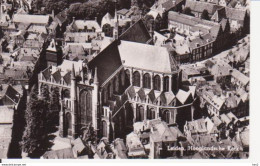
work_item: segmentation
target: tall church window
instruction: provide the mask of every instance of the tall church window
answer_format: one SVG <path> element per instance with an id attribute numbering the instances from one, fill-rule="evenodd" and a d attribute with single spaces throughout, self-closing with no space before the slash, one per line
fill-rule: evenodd
<path id="1" fill-rule="evenodd" d="M 127 88 L 130 84 L 130 74 L 129 70 L 125 70 L 125 85 Z"/>
<path id="2" fill-rule="evenodd" d="M 148 109 L 147 112 L 147 119 L 152 120 L 150 119 L 155 119 L 155 113 L 156 113 L 154 109 L 152 108 L 150 109 Z"/>
<path id="3" fill-rule="evenodd" d="M 144 76 L 143 87 L 146 88 L 150 89 L 151 87 L 151 78 L 149 74 L 148 73 L 144 74 Z"/>
<path id="4" fill-rule="evenodd" d="M 83 125 L 83 126 L 88 124 L 92 122 L 92 98 L 91 93 L 87 91 L 84 91 L 80 93 L 80 115 L 79 120 L 80 118 L 81 125 Z"/>
<path id="5" fill-rule="evenodd" d="M 71 135 L 72 124 L 71 121 L 71 114 L 69 113 L 66 114 L 66 119 L 64 125 L 65 125 L 64 128 L 64 134 L 65 136 L 70 135 Z"/>
<path id="6" fill-rule="evenodd" d="M 103 136 L 103 137 L 107 137 L 107 125 L 106 121 L 102 121 L 103 134 L 102 132 Z"/>
<path id="7" fill-rule="evenodd" d="M 136 86 L 140 87 L 140 73 L 137 71 L 133 73 L 133 85 Z"/>
<path id="8" fill-rule="evenodd" d="M 170 122 L 170 114 L 169 110 L 165 110 L 163 113 L 162 118 L 162 120 L 168 123 Z"/>
<path id="9" fill-rule="evenodd" d="M 154 90 L 156 90 L 160 91 L 161 87 L 160 88 L 161 80 L 159 75 L 156 75 L 154 78 Z"/>
<path id="10" fill-rule="evenodd" d="M 111 84 L 109 83 L 108 88 L 107 86 L 108 98 L 109 99 L 113 98 L 112 97 L 113 92 L 113 88 Z"/>
<path id="11" fill-rule="evenodd" d="M 164 78 L 164 91 L 167 92 L 169 91 L 169 77 L 167 76 L 165 77 Z"/>
<path id="12" fill-rule="evenodd" d="M 113 91 L 116 93 L 118 93 L 119 88 L 118 79 L 116 76 L 113 81 Z"/>
<path id="13" fill-rule="evenodd" d="M 137 108 L 137 121 L 143 121 L 144 119 L 144 108 L 145 107 L 141 106 Z"/>
<path id="14" fill-rule="evenodd" d="M 144 119 L 144 107 L 142 106 L 138 107 L 137 106 L 136 112 L 137 110 L 136 115 L 136 121 L 138 122 L 139 121 L 143 121 Z"/>

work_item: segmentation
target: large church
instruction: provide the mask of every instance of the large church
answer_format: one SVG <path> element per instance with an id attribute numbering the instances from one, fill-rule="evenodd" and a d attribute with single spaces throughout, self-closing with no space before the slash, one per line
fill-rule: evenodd
<path id="1" fill-rule="evenodd" d="M 118 38 L 115 27 L 114 37 L 109 45 L 101 51 L 91 60 L 80 60 L 76 61 L 64 60 L 60 66 L 50 66 L 44 70 L 38 75 L 39 79 L 39 90 L 44 85 L 53 90 L 55 88 L 59 90 L 60 94 L 60 108 L 59 130 L 60 136 L 76 138 L 82 135 L 82 130 L 91 124 L 97 132 L 99 137 L 106 137 L 110 140 L 117 138 L 122 138 L 127 134 L 133 130 L 133 123 L 160 118 L 168 124 L 176 124 L 181 127 L 188 121 L 192 120 L 194 115 L 194 103 L 196 99 L 195 88 L 191 86 L 185 89 L 181 89 L 181 71 L 173 58 L 165 48 L 147 44 L 151 42 L 150 37 L 144 40 L 149 34 L 142 32 L 143 38 L 143 42 L 137 42 L 139 35 L 136 38 L 128 34 L 132 31 L 131 29 L 139 28 L 143 29 L 143 23 L 138 21 Z"/>

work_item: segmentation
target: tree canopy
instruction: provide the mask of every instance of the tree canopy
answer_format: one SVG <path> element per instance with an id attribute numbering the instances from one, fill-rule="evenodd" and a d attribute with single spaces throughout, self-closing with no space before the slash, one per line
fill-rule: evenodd
<path id="1" fill-rule="evenodd" d="M 183 14 L 190 15 L 190 16 L 194 16 L 194 15 L 189 7 L 185 7 L 183 11 Z"/>
<path id="2" fill-rule="evenodd" d="M 43 106 L 43 102 L 38 98 L 38 94 L 37 87 L 33 87 L 29 97 L 29 100 L 25 114 L 26 125 L 21 144 L 22 146 L 23 151 L 27 153 L 29 157 L 39 157 L 39 155 L 44 147 L 42 144 L 46 138 L 46 134 L 44 129 L 45 125 L 45 122 L 43 117 L 45 116 L 45 110 Z"/>
<path id="3" fill-rule="evenodd" d="M 209 14 L 207 10 L 206 9 L 204 10 L 203 11 L 201 15 L 201 19 L 210 20 Z"/>
<path id="4" fill-rule="evenodd" d="M 118 10 L 121 9 L 125 8 L 129 9 L 131 6 L 131 0 L 44 0 L 46 1 L 39 0 L 35 0 L 32 5 L 33 11 L 38 10 L 40 10 L 43 6 L 45 9 L 44 8 L 45 13 L 51 14 L 53 10 L 55 14 L 56 14 L 62 11 L 67 8 L 69 9 L 68 13 L 70 18 L 75 17 L 78 19 L 93 19 L 96 17 L 99 19 L 104 16 L 107 12 L 112 13 L 114 13 L 115 7 L 115 2 L 117 2 L 117 6 Z"/>

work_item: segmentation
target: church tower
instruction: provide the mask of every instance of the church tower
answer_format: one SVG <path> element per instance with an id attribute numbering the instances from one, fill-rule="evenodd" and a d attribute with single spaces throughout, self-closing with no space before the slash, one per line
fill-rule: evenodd
<path id="1" fill-rule="evenodd" d="M 71 79 L 71 88 L 70 92 L 71 104 L 71 115 L 72 119 L 71 117 L 72 123 L 71 121 L 72 125 L 72 137 L 75 138 L 76 138 L 77 134 L 76 127 L 77 120 L 76 122 L 77 114 L 77 91 L 76 78 L 75 73 L 74 64 L 72 64 Z"/>
<path id="2" fill-rule="evenodd" d="M 115 12 L 114 21 L 115 23 L 113 31 L 113 39 L 116 40 L 118 39 L 118 34 L 119 36 L 118 31 L 118 25 L 119 27 L 118 19 L 117 10 L 117 6 L 116 8 L 117 0 L 115 3 Z"/>

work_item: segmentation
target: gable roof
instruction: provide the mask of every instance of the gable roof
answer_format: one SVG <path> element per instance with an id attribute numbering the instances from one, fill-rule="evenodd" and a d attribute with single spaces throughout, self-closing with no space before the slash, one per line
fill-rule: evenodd
<path id="1" fill-rule="evenodd" d="M 170 127 L 170 129 L 165 122 L 160 122 L 162 123 L 155 124 L 154 127 L 155 131 L 151 134 L 151 138 L 152 138 L 154 142 L 160 142 L 177 141 L 177 137 L 181 135 L 182 135 L 178 128 L 174 127 Z"/>
<path id="2" fill-rule="evenodd" d="M 18 23 L 30 23 L 39 24 L 43 24 L 47 25 L 49 21 L 49 16 L 47 15 L 30 15 L 26 14 L 28 15 L 24 14 L 14 14 L 13 17 L 13 22 Z"/>
<path id="3" fill-rule="evenodd" d="M 195 32 L 201 31 L 206 33 L 203 34 L 209 34 L 214 37 L 217 37 L 219 31 L 221 27 L 219 23 L 214 22 L 206 20 L 191 16 L 179 13 L 172 11 L 171 10 L 168 14 L 168 20 L 171 21 L 187 25 L 191 27 L 190 31 Z"/>
<path id="4" fill-rule="evenodd" d="M 52 74 L 53 76 L 53 77 L 57 83 L 61 80 L 61 75 L 59 71 L 57 70 L 56 72 Z"/>
<path id="5" fill-rule="evenodd" d="M 249 77 L 248 77 L 239 71 L 235 69 L 232 70 L 232 75 L 231 73 L 232 77 L 233 77 L 238 80 L 244 85 L 247 85 L 248 84 L 250 80 Z"/>
<path id="6" fill-rule="evenodd" d="M 106 24 L 111 24 L 112 21 L 110 20 L 114 18 L 108 13 L 107 12 L 105 16 L 103 16 L 101 23 L 101 27 L 102 27 Z"/>
<path id="7" fill-rule="evenodd" d="M 220 21 L 224 18 L 226 18 L 226 12 L 225 7 L 223 7 L 221 8 L 216 10 L 216 11 L 213 15 L 211 19 L 214 20 L 218 22 Z"/>
<path id="8" fill-rule="evenodd" d="M 21 94 L 14 89 L 11 85 L 8 85 L 7 89 L 6 90 L 5 95 L 9 97 L 13 102 L 18 103 L 18 102 L 20 98 L 20 96 Z"/>
<path id="9" fill-rule="evenodd" d="M 145 25 L 141 19 L 140 19 L 130 27 L 123 33 L 120 35 L 119 39 L 122 40 L 135 42 L 142 43 L 147 43 L 151 38 L 151 37 Z"/>
<path id="10" fill-rule="evenodd" d="M 51 73 L 50 68 L 46 68 L 43 72 L 42 70 L 42 73 L 45 79 L 48 80 L 50 79 Z"/>
<path id="11" fill-rule="evenodd" d="M 241 21 L 243 22 L 245 18 L 246 14 L 246 11 L 232 8 L 227 7 L 223 7 L 218 9 L 217 9 L 215 13 L 214 14 L 211 19 L 219 22 L 223 19 L 228 19 Z"/>
<path id="12" fill-rule="evenodd" d="M 174 7 L 175 7 L 176 0 L 175 3 L 173 0 L 169 0 L 163 3 L 162 4 L 162 8 L 166 11 L 167 11 L 173 8 Z"/>
<path id="13" fill-rule="evenodd" d="M 117 40 L 116 40 L 109 45 L 103 50 L 92 60 L 88 63 L 89 68 L 94 72 L 96 67 L 97 67 L 97 74 L 98 80 L 101 86 L 117 69 L 119 69 L 122 65 L 121 58 L 119 54 L 119 50 L 117 46 L 119 41 Z"/>
<path id="14" fill-rule="evenodd" d="M 185 6 L 185 7 L 189 7 L 192 11 L 201 13 L 204 11 L 202 10 L 207 10 L 210 15 L 213 15 L 218 8 L 222 8 L 223 7 L 215 4 L 203 2 L 197 1 L 187 0 Z"/>
<path id="15" fill-rule="evenodd" d="M 244 21 L 246 15 L 246 11 L 232 8 L 227 7 L 225 8 L 226 10 L 226 14 L 227 18 L 234 20 Z"/>
<path id="16" fill-rule="evenodd" d="M 66 9 L 56 15 L 55 18 L 56 21 L 57 19 L 57 23 L 58 22 L 60 26 L 66 21 L 67 17 L 67 10 L 69 9 Z"/>
<path id="17" fill-rule="evenodd" d="M 181 89 L 180 89 L 177 94 L 176 97 L 183 105 L 187 100 L 190 95 L 191 95 L 190 92 L 187 92 Z"/>
<path id="18" fill-rule="evenodd" d="M 126 15 L 129 11 L 129 10 L 124 8 L 122 9 L 117 11 L 117 13 L 122 15 Z"/>
<path id="19" fill-rule="evenodd" d="M 156 19 L 159 15 L 161 18 L 161 15 L 158 11 L 154 10 L 151 10 L 146 14 L 152 16 L 154 18 L 152 19 Z"/>
<path id="20" fill-rule="evenodd" d="M 85 29 L 86 26 L 88 30 L 89 29 L 95 28 L 96 31 L 100 32 L 102 31 L 100 25 L 96 22 L 98 21 L 92 20 L 75 20 L 72 24 L 72 26 L 74 29 L 81 30 Z"/>

